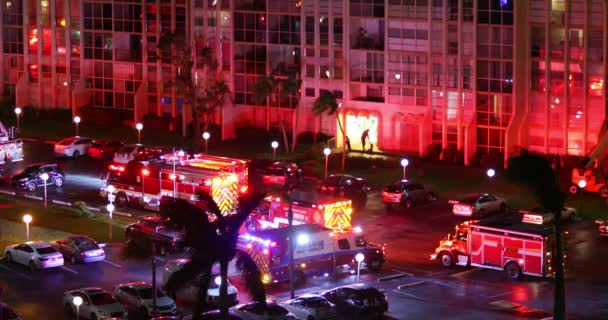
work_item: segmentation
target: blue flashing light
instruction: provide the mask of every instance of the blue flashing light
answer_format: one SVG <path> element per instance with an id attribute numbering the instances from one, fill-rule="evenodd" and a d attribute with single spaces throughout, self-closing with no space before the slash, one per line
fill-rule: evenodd
<path id="1" fill-rule="evenodd" d="M 499 0 L 500 7 L 503 8 L 507 7 L 509 4 L 509 0 Z"/>

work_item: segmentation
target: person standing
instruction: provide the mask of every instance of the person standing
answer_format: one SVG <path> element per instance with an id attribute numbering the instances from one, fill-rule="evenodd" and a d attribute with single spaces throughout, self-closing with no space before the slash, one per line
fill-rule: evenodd
<path id="1" fill-rule="evenodd" d="M 364 130 L 361 137 L 362 151 L 364 152 L 366 151 L 365 146 L 366 148 L 366 141 L 369 137 L 369 129 L 365 129 L 367 130 Z"/>
<path id="2" fill-rule="evenodd" d="M 351 146 L 350 140 L 348 136 L 347 135 L 345 141 L 347 148 L 348 152 L 351 152 L 352 151 Z"/>

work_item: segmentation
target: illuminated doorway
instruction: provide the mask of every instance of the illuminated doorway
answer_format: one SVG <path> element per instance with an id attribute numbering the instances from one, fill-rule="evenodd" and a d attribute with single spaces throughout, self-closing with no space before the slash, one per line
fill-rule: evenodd
<path id="1" fill-rule="evenodd" d="M 345 131 L 351 142 L 351 146 L 352 150 L 360 151 L 363 149 L 362 140 L 362 136 L 365 131 L 368 130 L 368 137 L 365 141 L 365 149 L 369 151 L 371 143 L 373 146 L 373 150 L 378 150 L 378 117 L 373 115 L 367 116 L 359 116 L 348 114 L 346 117 Z"/>

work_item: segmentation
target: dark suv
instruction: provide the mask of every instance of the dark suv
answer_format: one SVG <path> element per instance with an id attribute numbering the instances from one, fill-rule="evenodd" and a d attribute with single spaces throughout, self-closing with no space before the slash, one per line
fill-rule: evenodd
<path id="1" fill-rule="evenodd" d="M 11 184 L 15 187 L 28 190 L 29 191 L 33 191 L 38 187 L 44 186 L 45 182 L 42 178 L 42 175 L 46 173 L 49 177 L 46 181 L 46 185 L 54 185 L 57 187 L 63 187 L 65 176 L 62 169 L 56 164 L 33 164 L 23 169 L 13 176 L 11 178 Z"/>
<path id="2" fill-rule="evenodd" d="M 332 175 L 322 181 L 318 188 L 321 193 L 327 194 L 339 197 L 345 197 L 353 201 L 354 207 L 358 209 L 365 207 L 367 199 L 367 194 L 370 189 L 367 183 L 364 179 L 355 177 L 350 175 L 340 174 Z"/>
<path id="3" fill-rule="evenodd" d="M 184 232 L 168 219 L 155 216 L 146 217 L 136 222 L 129 224 L 126 228 L 125 234 L 126 244 L 129 246 L 135 247 L 161 255 L 165 255 L 175 251 L 179 251 L 184 248 Z"/>
<path id="4" fill-rule="evenodd" d="M 434 193 L 423 186 L 422 184 L 413 182 L 408 180 L 399 180 L 384 187 L 382 194 L 382 202 L 386 205 L 386 209 L 390 211 L 394 206 L 399 205 L 408 208 L 415 204 L 427 202 L 437 199 Z"/>
<path id="5" fill-rule="evenodd" d="M 263 183 L 268 186 L 278 186 L 282 187 L 289 184 L 294 183 L 301 183 L 303 179 L 302 169 L 298 167 L 295 163 L 289 162 L 276 162 L 271 165 L 265 168 L 262 175 Z"/>

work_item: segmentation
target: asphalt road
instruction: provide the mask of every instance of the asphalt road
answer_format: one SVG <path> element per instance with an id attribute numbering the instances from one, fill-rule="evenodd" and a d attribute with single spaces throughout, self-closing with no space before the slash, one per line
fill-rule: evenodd
<path id="1" fill-rule="evenodd" d="M 450 213 L 450 206 L 445 198 L 410 208 L 387 213 L 376 192 L 371 192 L 365 209 L 354 213 L 354 225 L 360 225 L 371 241 L 386 244 L 388 259 L 382 274 L 364 274 L 360 279 L 384 290 L 388 296 L 390 307 L 386 317 L 396 319 L 542 319 L 550 316 L 552 305 L 552 283 L 550 279 L 527 279 L 515 282 L 508 280 L 498 271 L 469 268 L 444 269 L 428 258 L 440 240 L 460 221 Z M 25 319 L 63 319 L 61 296 L 64 291 L 84 286 L 97 286 L 108 289 L 121 282 L 151 279 L 151 259 L 142 260 L 124 253 L 120 244 L 113 244 L 107 248 L 108 261 L 87 265 L 70 265 L 54 270 L 31 271 L 14 264 L 0 263 L 0 284 L 5 290 L 3 298 L 21 312 Z M 570 242 L 568 250 L 569 268 L 566 284 L 568 314 L 578 319 L 608 319 L 608 279 L 604 263 L 608 258 L 608 241 L 600 240 L 592 221 L 579 221 L 570 225 Z M 104 204 L 105 200 L 96 196 L 100 186 L 99 174 L 105 166 L 104 162 L 81 159 L 59 159 L 66 171 L 66 185 L 60 189 L 49 188 L 49 198 L 68 201 L 83 200 L 91 204 Z M 28 163 L 53 160 L 51 146 L 41 143 L 26 143 L 26 163 L 12 164 L 8 172 Z M 297 293 L 321 291 L 343 283 L 351 283 L 356 280 L 352 276 L 338 279 L 310 279 Z M 282 300 L 288 297 L 287 287 L 269 288 L 269 298 Z M 230 277 L 242 293 L 242 286 L 236 274 Z M 160 280 L 163 262 L 159 261 L 157 274 Z M 246 302 L 247 298 L 244 293 L 239 299 Z"/>

